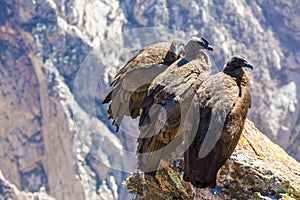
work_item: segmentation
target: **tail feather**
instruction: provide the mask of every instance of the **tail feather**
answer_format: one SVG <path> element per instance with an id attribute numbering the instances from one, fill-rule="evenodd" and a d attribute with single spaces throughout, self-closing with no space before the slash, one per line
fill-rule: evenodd
<path id="1" fill-rule="evenodd" d="M 208 155 L 203 158 L 199 158 L 198 155 L 199 146 L 195 140 L 193 142 L 184 154 L 184 174 L 183 178 L 184 180 L 192 183 L 195 187 L 200 188 L 210 187 L 211 188 L 215 188 L 216 184 L 216 180 L 217 174 L 220 168 L 224 163 L 221 157 L 221 154 L 219 153 L 217 148 L 214 148 Z"/>
<path id="2" fill-rule="evenodd" d="M 102 103 L 103 104 L 109 103 L 111 101 L 113 90 L 111 91 L 110 92 L 105 98 Z"/>
<path id="3" fill-rule="evenodd" d="M 112 126 L 113 124 L 116 128 L 116 132 L 118 132 L 120 126 L 123 118 L 123 116 L 119 116 L 115 117 L 114 121 L 113 119 Z"/>

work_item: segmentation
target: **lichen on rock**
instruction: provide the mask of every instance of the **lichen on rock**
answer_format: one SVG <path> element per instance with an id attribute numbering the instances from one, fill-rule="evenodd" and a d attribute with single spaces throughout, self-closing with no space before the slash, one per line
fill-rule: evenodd
<path id="1" fill-rule="evenodd" d="M 181 170 L 182 166 L 169 166 L 159 169 L 155 177 L 148 176 L 141 173 L 134 173 L 122 184 L 132 193 L 136 194 L 138 199 L 192 199 L 196 198 L 205 199 L 214 197 L 214 199 L 300 199 L 300 163 L 291 157 L 280 147 L 272 142 L 256 128 L 252 122 L 247 119 L 242 136 L 235 151 L 220 170 L 218 174 L 217 185 L 217 189 L 199 189 L 195 188 L 189 183 L 182 180 Z"/>

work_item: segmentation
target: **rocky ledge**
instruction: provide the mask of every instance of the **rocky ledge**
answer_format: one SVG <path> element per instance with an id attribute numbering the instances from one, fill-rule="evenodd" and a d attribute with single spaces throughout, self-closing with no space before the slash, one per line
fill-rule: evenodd
<path id="1" fill-rule="evenodd" d="M 247 120 L 245 126 L 242 136 L 235 151 L 219 172 L 217 183 L 217 189 L 197 189 L 192 187 L 190 183 L 182 181 L 182 168 L 181 164 L 167 167 L 159 170 L 155 177 L 149 177 L 139 173 L 134 173 L 124 181 L 124 186 L 132 193 L 136 194 L 137 199 L 220 199 L 300 199 L 300 163 L 291 157 L 279 146 L 270 141 L 264 134 L 259 131 L 251 121 Z"/>

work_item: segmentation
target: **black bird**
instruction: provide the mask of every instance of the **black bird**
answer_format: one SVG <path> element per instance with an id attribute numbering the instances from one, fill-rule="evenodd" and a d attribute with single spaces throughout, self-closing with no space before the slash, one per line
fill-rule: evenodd
<path id="1" fill-rule="evenodd" d="M 142 112 L 139 123 L 140 135 L 138 142 L 137 154 L 138 168 L 143 171 L 149 174 L 154 175 L 159 165 L 161 158 L 169 161 L 170 155 L 180 143 L 180 139 L 176 144 L 170 143 L 176 135 L 180 125 L 182 115 L 185 110 L 185 106 L 189 104 L 188 100 L 192 93 L 191 87 L 201 74 L 210 72 L 211 63 L 207 54 L 202 51 L 203 49 L 213 50 L 206 39 L 194 37 L 189 40 L 185 46 L 185 57 L 180 59 L 174 63 L 156 78 L 153 81 L 143 102 Z"/>
<path id="2" fill-rule="evenodd" d="M 251 105 L 251 95 L 248 86 L 249 78 L 246 72 L 243 68 L 248 68 L 253 69 L 253 66 L 244 58 L 240 56 L 235 56 L 227 63 L 222 71 L 214 75 L 209 76 L 199 87 L 193 100 L 185 122 L 185 141 L 186 145 L 190 145 L 184 154 L 184 180 L 190 182 L 195 186 L 201 188 L 207 187 L 214 188 L 216 185 L 216 181 L 218 170 L 222 167 L 233 152 L 241 135 L 248 110 Z"/>

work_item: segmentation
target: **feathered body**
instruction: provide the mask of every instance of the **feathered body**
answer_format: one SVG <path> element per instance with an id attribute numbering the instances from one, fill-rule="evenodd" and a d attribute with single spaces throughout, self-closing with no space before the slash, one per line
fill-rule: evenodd
<path id="1" fill-rule="evenodd" d="M 138 140 L 137 157 L 139 169 L 150 174 L 154 174 L 159 165 L 161 159 L 168 159 L 170 155 L 175 149 L 177 144 L 170 144 L 176 135 L 181 122 L 181 118 L 184 114 L 185 108 L 188 104 L 187 99 L 192 95 L 194 91 L 191 86 L 193 85 L 199 76 L 204 73 L 209 73 L 211 64 L 208 56 L 201 50 L 206 49 L 213 50 L 206 40 L 198 38 L 193 38 L 185 45 L 185 50 L 186 56 L 174 63 L 156 78 L 150 86 L 146 97 L 143 103 L 143 109 L 139 123 L 140 135 Z"/>
<path id="2" fill-rule="evenodd" d="M 248 88 L 249 78 L 243 67 L 247 67 L 252 69 L 252 65 L 247 62 L 243 57 L 233 57 L 225 66 L 223 71 L 211 76 L 201 84 L 191 105 L 190 112 L 187 117 L 187 127 L 193 127 L 189 129 L 198 131 L 194 135 L 190 133 L 186 133 L 185 138 L 185 142 L 190 145 L 184 155 L 184 180 L 189 181 L 195 186 L 200 188 L 207 187 L 215 188 L 216 184 L 216 179 L 218 171 L 224 164 L 233 152 L 241 135 L 248 110 L 251 105 L 251 96 Z"/>

